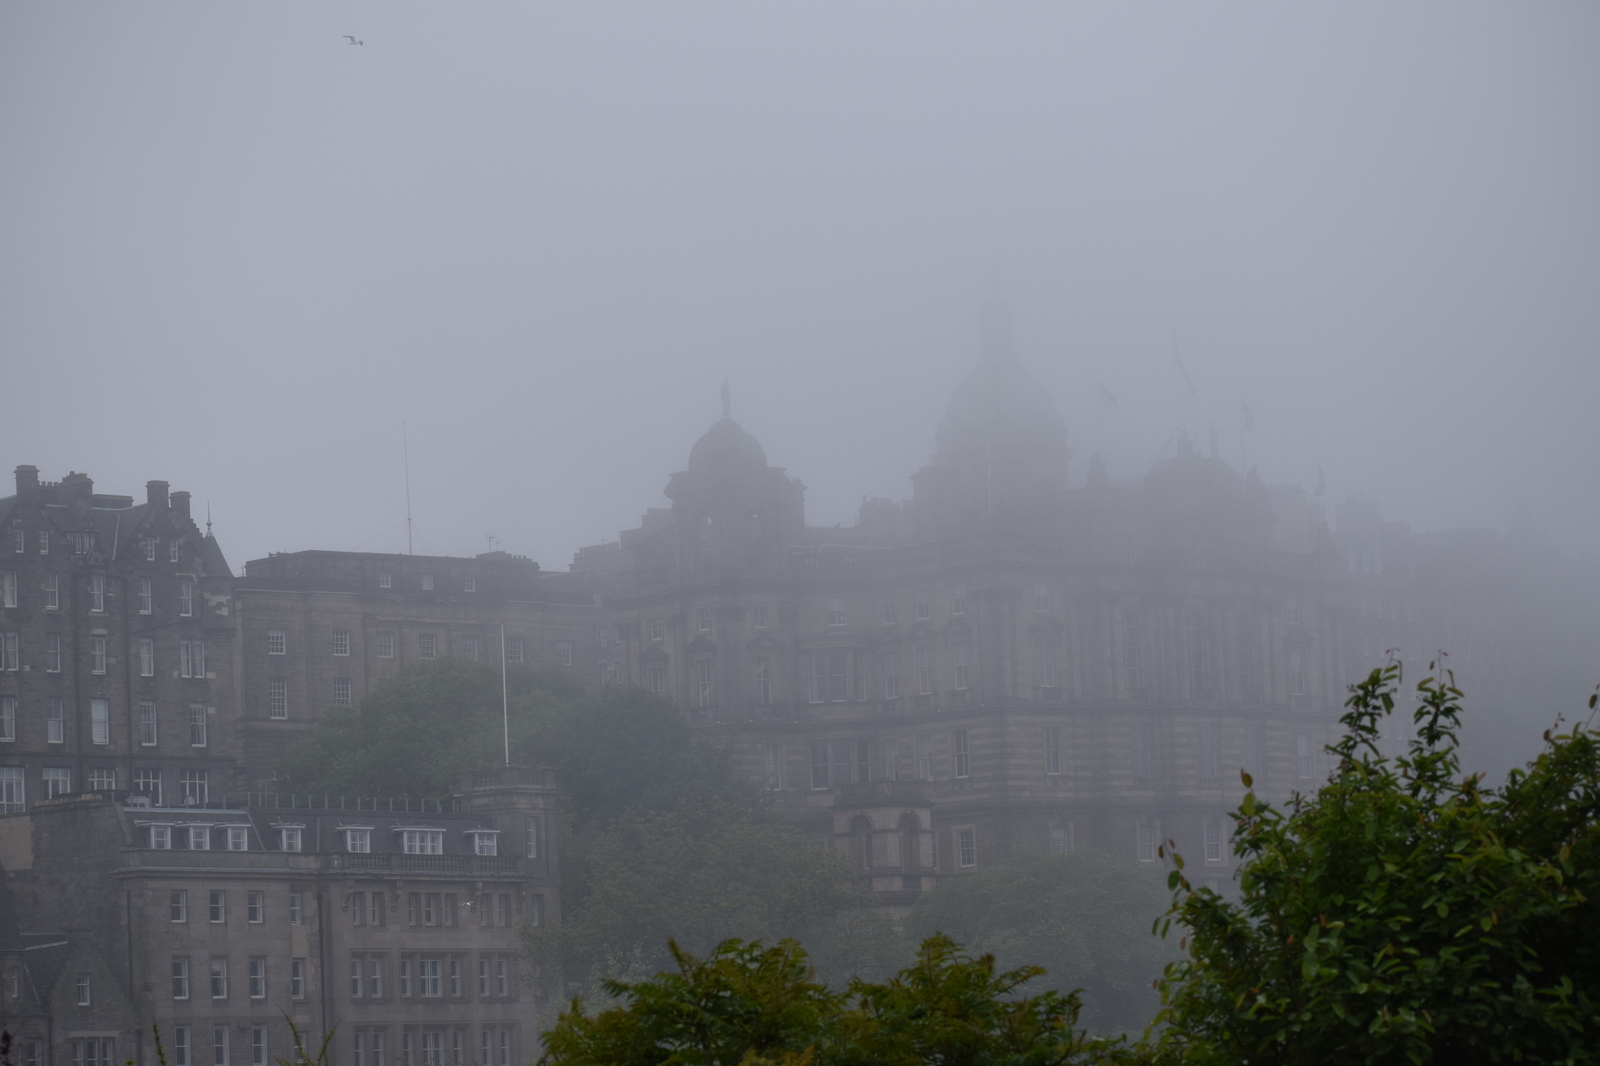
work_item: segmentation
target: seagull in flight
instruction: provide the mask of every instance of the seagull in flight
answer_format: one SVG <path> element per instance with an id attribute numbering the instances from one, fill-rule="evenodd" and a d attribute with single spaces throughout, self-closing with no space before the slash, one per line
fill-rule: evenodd
<path id="1" fill-rule="evenodd" d="M 351 45 L 364 45 L 364 41 L 358 40 L 352 35 L 344 35 Z"/>

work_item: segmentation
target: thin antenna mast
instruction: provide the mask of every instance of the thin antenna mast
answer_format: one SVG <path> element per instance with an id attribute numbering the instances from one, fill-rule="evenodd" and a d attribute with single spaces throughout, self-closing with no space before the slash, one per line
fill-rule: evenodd
<path id="1" fill-rule="evenodd" d="M 408 439 L 406 422 L 404 420 L 402 424 L 403 434 L 403 452 L 405 467 L 406 518 L 408 545 L 408 554 L 414 554 L 412 543 L 412 529 L 411 502 L 409 486 L 409 472 Z"/>
<path id="2" fill-rule="evenodd" d="M 506 673 L 506 652 L 504 624 L 500 623 L 500 628 L 502 660 L 503 727 L 505 764 L 508 768 L 511 764 L 509 746 L 509 718 Z"/>

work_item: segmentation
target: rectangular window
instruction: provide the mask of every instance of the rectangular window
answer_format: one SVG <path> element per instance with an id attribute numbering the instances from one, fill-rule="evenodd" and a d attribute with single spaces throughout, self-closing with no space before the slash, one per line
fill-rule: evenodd
<path id="1" fill-rule="evenodd" d="M 0 576 L 0 587 L 3 587 L 3 605 L 8 608 L 15 608 L 18 604 L 18 579 L 16 571 L 4 571 Z"/>
<path id="2" fill-rule="evenodd" d="M 442 924 L 447 927 L 452 927 L 456 926 L 457 898 L 456 893 L 444 893 L 441 911 L 442 915 Z M 489 852 L 479 854 L 496 854 L 493 850 Z"/>
<path id="3" fill-rule="evenodd" d="M 1045 769 L 1047 774 L 1060 774 L 1062 762 L 1062 732 L 1060 726 L 1051 726 L 1045 728 Z"/>
<path id="4" fill-rule="evenodd" d="M 764 746 L 764 789 L 772 791 L 777 791 L 783 789 L 782 758 L 782 748 L 779 742 L 766 742 Z"/>
<path id="5" fill-rule="evenodd" d="M 850 784 L 855 778 L 853 772 L 853 760 L 855 744 L 848 740 L 834 740 L 831 746 L 832 757 L 831 778 L 834 786 Z"/>
<path id="6" fill-rule="evenodd" d="M 90 649 L 91 669 L 92 673 L 102 675 L 107 672 L 107 638 L 103 636 L 91 636 L 90 641 Z M 14 642 L 14 634 L 9 637 Z"/>
<path id="7" fill-rule="evenodd" d="M 418 634 L 419 657 L 425 659 L 432 659 L 436 657 L 437 651 L 437 634 L 429 633 Z"/>
<path id="8" fill-rule="evenodd" d="M 157 807 L 161 807 L 161 773 L 156 770 L 134 770 L 133 791 L 149 797 L 150 804 Z"/>
<path id="9" fill-rule="evenodd" d="M 421 588 L 425 591 L 432 591 L 434 588 L 434 579 L 433 575 L 429 574 L 421 576 Z"/>
<path id="10" fill-rule="evenodd" d="M 487 997 L 490 993 L 489 960 L 485 959 L 480 959 L 478 966 L 478 995 Z"/>
<path id="11" fill-rule="evenodd" d="M 204 704 L 191 703 L 188 710 L 189 730 L 189 739 L 192 747 L 207 747 L 207 712 Z"/>
<path id="12" fill-rule="evenodd" d="M 497 835 L 492 833 L 476 833 L 474 837 L 474 854 L 482 856 L 497 856 Z"/>
<path id="13" fill-rule="evenodd" d="M 931 615 L 931 610 L 926 591 L 917 591 L 914 608 L 917 621 L 926 621 L 930 619 Z"/>
<path id="14" fill-rule="evenodd" d="M 476 579 L 475 575 L 468 575 L 464 578 L 463 589 L 464 592 L 476 592 Z"/>
<path id="15" fill-rule="evenodd" d="M 811 789 L 824 789 L 829 787 L 829 745 L 827 741 L 811 741 Z"/>
<path id="16" fill-rule="evenodd" d="M 386 924 L 385 919 L 386 911 L 384 893 L 375 890 L 369 896 L 368 923 L 373 927 L 380 927 Z"/>
<path id="17" fill-rule="evenodd" d="M 370 853 L 370 829 L 364 828 L 348 828 L 344 830 L 346 841 L 346 850 L 350 853 Z"/>
<path id="18" fill-rule="evenodd" d="M 267 654 L 272 655 L 286 655 L 286 631 L 279 629 L 268 629 L 267 634 Z"/>
<path id="19" fill-rule="evenodd" d="M 49 555 L 50 534 L 48 530 L 42 530 L 38 532 L 39 553 L 42 555 Z"/>
<path id="20" fill-rule="evenodd" d="M 109 701 L 105 699 L 91 699 L 91 729 L 92 743 L 98 745 L 105 745 L 110 743 L 109 729 Z"/>
<path id="21" fill-rule="evenodd" d="M 897 658 L 893 653 L 880 656 L 880 668 L 883 678 L 884 698 L 890 700 L 899 698 L 900 690 L 897 672 Z"/>
<path id="22" fill-rule="evenodd" d="M 443 853 L 443 830 L 413 830 L 403 831 L 403 848 L 405 854 L 421 854 L 438 855 Z"/>
<path id="23" fill-rule="evenodd" d="M 45 798 L 49 799 L 69 794 L 71 790 L 71 768 L 45 767 L 42 771 L 42 780 Z"/>
<path id="24" fill-rule="evenodd" d="M 44 581 L 45 603 L 46 609 L 59 609 L 60 604 L 59 583 L 59 575 L 55 573 L 45 574 Z"/>
<path id="25" fill-rule="evenodd" d="M 55 744 L 64 743 L 64 704 L 61 697 L 47 697 L 46 705 L 47 742 Z"/>
<path id="26" fill-rule="evenodd" d="M 713 706 L 712 673 L 712 660 L 708 657 L 699 657 L 695 661 L 698 701 L 698 706 L 705 708 Z"/>
<path id="27" fill-rule="evenodd" d="M 208 900 L 209 921 L 213 923 L 226 923 L 226 890 L 210 890 Z"/>
<path id="28" fill-rule="evenodd" d="M 210 828 L 203 826 L 190 826 L 187 831 L 188 835 L 188 846 L 190 850 L 210 850 Z"/>
<path id="29" fill-rule="evenodd" d="M 890 738 L 883 741 L 881 746 L 882 762 L 882 779 L 886 781 L 894 781 L 898 779 L 899 759 L 899 740 Z"/>
<path id="30" fill-rule="evenodd" d="M 210 983 L 211 999 L 226 999 L 228 995 L 227 966 L 226 958 L 214 958 L 210 959 Z"/>
<path id="31" fill-rule="evenodd" d="M 461 997 L 462 991 L 461 960 L 455 956 L 449 959 L 449 994 L 453 997 Z"/>
<path id="32" fill-rule="evenodd" d="M 253 956 L 248 959 L 248 989 L 249 997 L 253 999 L 265 998 L 267 993 L 266 958 L 262 956 Z"/>
<path id="33" fill-rule="evenodd" d="M 152 593 L 151 580 L 147 578 L 138 578 L 136 582 L 137 612 L 142 615 L 148 615 L 152 613 Z"/>
<path id="34" fill-rule="evenodd" d="M 918 647 L 916 653 L 919 693 L 923 695 L 931 695 L 934 690 L 934 681 L 932 657 L 932 649 L 927 647 Z"/>
<path id="35" fill-rule="evenodd" d="M 756 702 L 761 705 L 770 705 L 772 701 L 771 680 L 771 659 L 765 656 L 761 656 L 756 658 L 755 669 L 755 688 Z"/>
<path id="36" fill-rule="evenodd" d="M 958 862 L 961 867 L 968 868 L 975 866 L 975 830 L 970 828 L 957 830 L 957 842 Z"/>
<path id="37" fill-rule="evenodd" d="M 227 1026 L 213 1026 L 213 1066 L 229 1066 L 229 1030 Z"/>
<path id="38" fill-rule="evenodd" d="M 1065 854 L 1071 852 L 1072 848 L 1071 826 L 1057 826 L 1051 828 L 1051 852 L 1057 854 Z"/>
<path id="39" fill-rule="evenodd" d="M 20 671 L 19 636 L 17 632 L 0 633 L 0 656 L 4 661 L 0 665 L 10 671 Z"/>
<path id="40" fill-rule="evenodd" d="M 882 625 L 896 625 L 897 617 L 896 605 L 892 602 L 884 602 L 881 607 L 881 615 Z"/>
<path id="41" fill-rule="evenodd" d="M 520 663 L 525 661 L 525 644 L 522 637 L 507 637 L 506 642 L 506 649 L 505 653 L 507 662 L 514 663 Z"/>
<path id="42" fill-rule="evenodd" d="M 169 562 L 176 563 L 180 561 L 180 556 L 181 540 L 178 538 L 174 538 L 169 541 Z"/>
<path id="43" fill-rule="evenodd" d="M 1142 862 L 1155 862 L 1155 830 L 1153 826 L 1148 824 L 1140 824 L 1137 828 L 1137 859 Z"/>
<path id="44" fill-rule="evenodd" d="M 90 607 L 91 612 L 103 613 L 105 609 L 105 576 L 98 574 L 91 574 L 88 580 Z"/>
<path id="45" fill-rule="evenodd" d="M 1219 821 L 1209 817 L 1204 824 L 1204 848 L 1205 860 L 1209 862 L 1219 862 L 1223 860 L 1221 826 Z"/>
<path id="46" fill-rule="evenodd" d="M 352 956 L 349 964 L 350 994 L 352 998 L 362 998 L 364 989 L 364 972 L 363 961 L 360 956 Z"/>
<path id="47" fill-rule="evenodd" d="M 537 858 L 539 854 L 539 832 L 538 819 L 529 817 L 525 824 L 525 853 L 527 858 Z"/>
<path id="48" fill-rule="evenodd" d="M 967 602 L 964 590 L 958 588 L 953 592 L 951 608 L 953 615 L 965 615 Z"/>
<path id="49" fill-rule="evenodd" d="M 305 994 L 305 978 L 306 958 L 295 958 L 291 960 L 290 975 L 290 995 L 292 999 L 303 999 Z"/>
<path id="50" fill-rule="evenodd" d="M 569 667 L 573 665 L 573 658 L 572 643 L 568 641 L 555 641 L 554 646 L 555 661 L 559 665 Z"/>
<path id="51" fill-rule="evenodd" d="M 398 994 L 402 997 L 409 997 L 411 993 L 411 960 L 407 958 L 400 958 L 398 965 Z"/>
<path id="52" fill-rule="evenodd" d="M 497 995 L 503 997 L 508 995 L 508 966 L 507 961 L 504 957 L 496 958 L 496 983 Z"/>
<path id="53" fill-rule="evenodd" d="M 154 825 L 147 827 L 149 847 L 156 850 L 170 850 L 172 846 L 172 827 L 164 825 Z"/>
<path id="54" fill-rule="evenodd" d="M 378 579 L 378 587 L 387 589 L 392 587 L 392 576 L 390 572 L 379 572 Z"/>
<path id="55" fill-rule="evenodd" d="M 81 973 L 76 975 L 75 984 L 77 1006 L 92 1006 L 92 993 L 91 974 Z"/>
<path id="56" fill-rule="evenodd" d="M 698 632 L 705 633 L 711 632 L 713 624 L 713 613 L 710 608 L 703 607 L 696 609 L 696 627 Z"/>
<path id="57" fill-rule="evenodd" d="M 14 553 L 24 553 L 26 549 L 26 532 L 21 528 L 13 530 L 12 536 Z"/>
<path id="58" fill-rule="evenodd" d="M 264 892 L 259 890 L 247 891 L 247 922 L 258 924 L 264 923 Z M 246 850 L 242 848 L 233 850 Z"/>
<path id="59" fill-rule="evenodd" d="M 376 635 L 376 655 L 380 658 L 394 658 L 395 634 L 391 631 L 379 631 Z"/>
<path id="60" fill-rule="evenodd" d="M 754 605 L 752 609 L 751 619 L 752 623 L 752 628 L 761 629 L 766 628 L 768 623 L 767 608 L 765 605 Z"/>
<path id="61" fill-rule="evenodd" d="M 1305 680 L 1304 657 L 1300 650 L 1291 650 L 1289 654 L 1289 691 L 1291 695 L 1300 696 L 1305 695 Z"/>
<path id="62" fill-rule="evenodd" d="M 187 890 L 172 890 L 169 894 L 169 921 L 177 923 L 187 923 Z"/>
<path id="63" fill-rule="evenodd" d="M 19 767 L 0 767 L 0 813 L 18 813 L 26 809 L 23 769 Z"/>
<path id="64" fill-rule="evenodd" d="M 140 677 L 153 677 L 155 673 L 154 641 L 150 638 L 141 638 L 139 641 Z"/>
<path id="65" fill-rule="evenodd" d="M 252 1066 L 269 1066 L 266 1038 L 266 1027 L 261 1025 L 251 1026 Z"/>
<path id="66" fill-rule="evenodd" d="M 350 653 L 350 631 L 346 629 L 333 629 L 332 634 L 332 655 L 348 657 Z"/>
<path id="67" fill-rule="evenodd" d="M 293 892 L 289 894 L 289 912 L 290 924 L 297 925 L 302 924 L 303 918 L 303 893 Z"/>
<path id="68" fill-rule="evenodd" d="M 374 998 L 380 998 L 383 994 L 382 959 L 378 957 L 373 957 L 368 959 L 368 983 L 369 995 Z"/>
<path id="69" fill-rule="evenodd" d="M 192 804 L 203 805 L 208 801 L 208 770 L 185 770 L 180 772 L 180 788 L 184 804 Z"/>
<path id="70" fill-rule="evenodd" d="M 0 696 L 0 742 L 14 742 L 16 738 L 16 711 L 17 705 L 15 696 Z"/>
<path id="71" fill-rule="evenodd" d="M 146 561 L 155 561 L 156 557 L 157 541 L 155 538 L 141 538 L 140 543 L 144 553 Z"/>
<path id="72" fill-rule="evenodd" d="M 185 958 L 174 958 L 171 962 L 171 981 L 172 995 L 174 999 L 186 1000 L 190 997 L 189 984 L 189 960 Z"/>
<path id="73" fill-rule="evenodd" d="M 953 746 L 956 778 L 967 778 L 969 774 L 968 731 L 963 729 L 953 731 Z"/>
<path id="74" fill-rule="evenodd" d="M 352 706 L 352 698 L 351 680 L 347 678 L 335 678 L 333 682 L 333 694 L 332 701 L 335 706 Z"/>
<path id="75" fill-rule="evenodd" d="M 510 895 L 506 893 L 501 893 L 496 897 L 497 905 L 497 924 L 502 927 L 509 926 L 510 906 Z"/>
<path id="76" fill-rule="evenodd" d="M 428 926 L 438 926 L 439 897 L 437 893 L 423 893 L 423 925 Z"/>
<path id="77" fill-rule="evenodd" d="M 479 661 L 479 638 L 475 635 L 463 635 L 459 640 L 460 657 L 470 661 Z"/>
<path id="78" fill-rule="evenodd" d="M 423 958 L 417 960 L 418 995 L 424 997 L 438 997 L 442 995 L 441 974 L 441 960 L 434 958 Z"/>
<path id="79" fill-rule="evenodd" d="M 283 677 L 268 677 L 268 691 L 269 717 L 276 719 L 287 719 L 288 713 L 287 678 Z"/>
<path id="80" fill-rule="evenodd" d="M 933 780 L 932 743 L 932 737 L 927 735 L 918 735 L 917 740 L 918 778 L 922 780 Z"/>
<path id="81" fill-rule="evenodd" d="M 968 690 L 968 666 L 967 659 L 968 653 L 966 644 L 958 642 L 951 647 L 954 672 L 954 681 L 956 690 Z"/>
<path id="82" fill-rule="evenodd" d="M 92 768 L 88 771 L 89 783 L 89 791 L 116 790 L 116 772 L 114 768 Z"/>
<path id="83" fill-rule="evenodd" d="M 1143 723 L 1135 723 L 1130 726 L 1131 758 L 1131 767 L 1133 776 L 1136 782 L 1148 782 L 1151 776 L 1151 760 L 1150 725 Z"/>
<path id="84" fill-rule="evenodd" d="M 281 850 L 285 852 L 297 853 L 302 850 L 302 829 L 298 827 L 282 827 L 280 831 L 280 842 Z"/>

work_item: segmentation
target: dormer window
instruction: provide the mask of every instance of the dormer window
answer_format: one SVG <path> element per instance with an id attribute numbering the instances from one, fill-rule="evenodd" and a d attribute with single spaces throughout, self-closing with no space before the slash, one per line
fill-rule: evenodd
<path id="1" fill-rule="evenodd" d="M 149 848 L 163 850 L 170 850 L 172 846 L 171 827 L 167 825 L 151 825 L 146 827 Z"/>
<path id="2" fill-rule="evenodd" d="M 492 830 L 468 830 L 469 834 L 473 837 L 474 854 L 479 856 L 492 857 L 498 855 L 498 831 Z"/>
<path id="3" fill-rule="evenodd" d="M 279 837 L 281 850 L 285 852 L 298 853 L 302 851 L 302 835 L 303 827 L 297 826 L 285 826 L 279 828 Z"/>
<path id="4" fill-rule="evenodd" d="M 193 825 L 188 827 L 188 845 L 190 850 L 210 850 L 210 825 Z"/>
<path id="5" fill-rule="evenodd" d="M 248 851 L 248 827 L 240 826 L 230 826 L 226 828 L 227 850 L 232 851 Z"/>
<path id="6" fill-rule="evenodd" d="M 404 829 L 402 833 L 403 852 L 407 854 L 430 855 L 439 855 L 443 853 L 443 840 L 444 834 L 442 830 L 422 829 Z"/>
<path id="7" fill-rule="evenodd" d="M 358 853 L 362 854 L 371 852 L 371 827 L 347 827 L 343 831 L 345 838 L 345 850 L 350 853 Z"/>

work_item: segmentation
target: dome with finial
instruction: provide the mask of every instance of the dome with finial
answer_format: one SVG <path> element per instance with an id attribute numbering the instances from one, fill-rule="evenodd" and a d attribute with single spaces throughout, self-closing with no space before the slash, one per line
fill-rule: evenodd
<path id="1" fill-rule="evenodd" d="M 1012 345 L 1009 312 L 997 301 L 986 308 L 984 319 L 984 342 L 980 360 L 954 392 L 936 434 L 937 454 L 934 462 L 981 456 L 997 457 L 1009 452 L 1060 453 L 1064 462 L 1067 437 L 1066 424 L 1044 385 L 1018 360 Z"/>
<path id="2" fill-rule="evenodd" d="M 725 380 L 722 389 L 723 416 L 694 445 L 690 453 L 687 469 L 692 473 L 719 477 L 734 474 L 765 471 L 768 465 L 764 450 L 756 438 L 731 419 L 731 398 L 728 384 Z"/>

